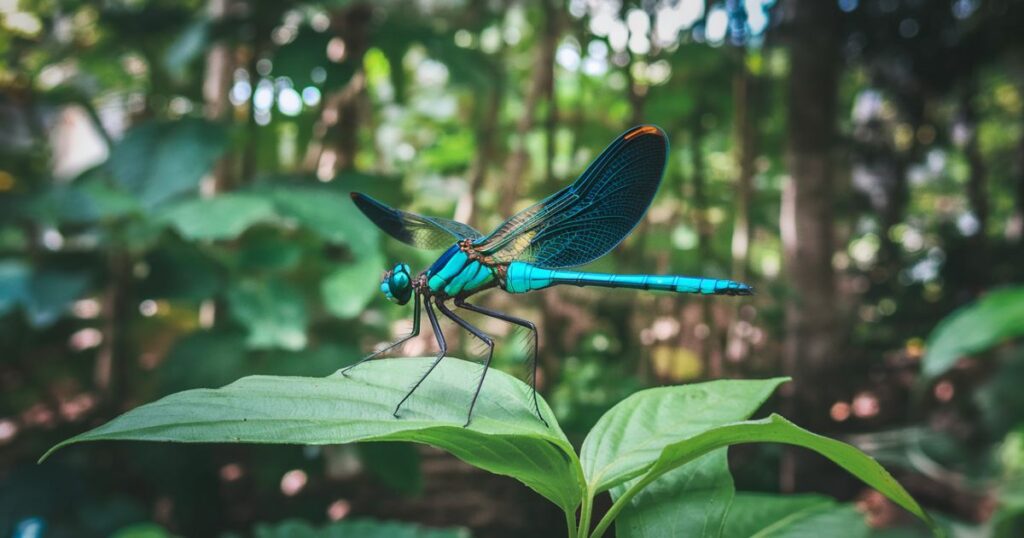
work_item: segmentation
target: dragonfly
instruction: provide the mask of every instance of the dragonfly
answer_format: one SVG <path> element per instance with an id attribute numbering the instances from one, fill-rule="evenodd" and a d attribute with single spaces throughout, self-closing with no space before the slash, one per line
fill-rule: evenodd
<path id="1" fill-rule="evenodd" d="M 613 274 L 577 271 L 570 269 L 593 261 L 608 253 L 629 235 L 647 211 L 662 180 L 668 153 L 668 136 L 655 125 L 639 125 L 621 134 L 597 157 L 575 181 L 554 194 L 517 213 L 487 235 L 462 222 L 408 212 L 388 206 L 364 194 L 353 192 L 350 196 L 361 212 L 390 237 L 421 249 L 447 249 L 427 269 L 414 276 L 408 264 L 398 263 L 384 273 L 379 288 L 388 300 L 402 306 L 413 300 L 413 323 L 411 332 L 342 370 L 344 376 L 366 361 L 379 357 L 419 335 L 421 310 L 425 310 L 440 351 L 392 412 L 397 419 L 401 408 L 447 354 L 448 346 L 438 321 L 437 311 L 487 345 L 486 360 L 468 409 L 465 426 L 469 425 L 493 355 L 495 340 L 457 314 L 452 307 L 469 311 L 528 329 L 532 339 L 530 382 L 535 413 L 547 427 L 537 401 L 536 384 L 538 333 L 533 322 L 469 302 L 470 298 L 486 290 L 499 289 L 514 295 L 559 285 L 639 289 L 703 295 L 752 295 L 753 289 L 749 285 L 731 280 L 689 276 L 642 274 Z"/>

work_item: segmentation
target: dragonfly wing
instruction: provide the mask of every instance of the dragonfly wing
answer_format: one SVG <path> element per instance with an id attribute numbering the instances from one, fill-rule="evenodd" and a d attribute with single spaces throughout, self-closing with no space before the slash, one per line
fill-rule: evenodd
<path id="1" fill-rule="evenodd" d="M 489 235 L 474 242 L 476 249 L 496 262 L 527 261 L 543 267 L 556 268 L 585 264 L 604 255 L 627 237 L 646 212 L 658 188 L 666 164 L 668 145 L 666 134 L 656 126 L 645 125 L 636 127 L 624 133 L 611 143 L 574 183 L 512 217 Z"/>
<path id="2" fill-rule="evenodd" d="M 364 194 L 353 192 L 351 196 L 354 203 L 364 214 L 382 230 L 392 237 L 412 246 L 425 249 L 441 249 L 450 247 L 456 240 L 480 238 L 482 234 L 470 226 L 457 221 L 436 217 L 424 216 L 390 207 Z"/>

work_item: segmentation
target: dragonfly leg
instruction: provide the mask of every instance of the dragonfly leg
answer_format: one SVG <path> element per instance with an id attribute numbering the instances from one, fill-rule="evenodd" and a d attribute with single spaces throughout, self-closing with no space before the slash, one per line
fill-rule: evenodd
<path id="1" fill-rule="evenodd" d="M 414 297 L 413 314 L 413 326 L 411 332 L 407 335 L 379 350 L 346 367 L 341 370 L 342 375 L 348 377 L 348 372 L 363 363 L 380 356 L 401 345 L 420 334 L 420 320 L 421 310 L 420 295 L 416 293 Z"/>
<path id="2" fill-rule="evenodd" d="M 537 416 L 545 426 L 549 426 L 541 414 L 537 397 L 536 383 L 538 363 L 538 358 L 539 338 L 537 329 L 534 323 L 530 321 L 512 316 L 504 313 L 468 303 L 463 298 L 455 298 L 455 304 L 457 307 L 464 308 L 486 316 L 490 317 L 521 326 L 527 329 L 531 332 L 533 339 L 533 343 L 530 362 L 531 362 L 531 374 L 530 381 L 535 412 Z"/>
<path id="3" fill-rule="evenodd" d="M 434 311 L 429 300 L 425 300 L 424 304 L 426 308 L 427 315 L 440 349 L 435 359 L 426 371 L 412 387 L 409 391 L 396 406 L 393 415 L 396 418 L 401 407 L 422 383 L 445 356 L 447 352 L 447 345 Z"/>
<path id="4" fill-rule="evenodd" d="M 484 368 L 472 399 L 466 421 L 464 427 L 469 425 L 475 404 L 482 389 L 485 377 L 493 356 L 494 346 L 494 342 L 492 338 L 454 313 L 439 299 L 436 302 L 438 309 L 447 317 L 482 341 L 487 345 L 488 349 L 487 357 L 484 363 Z"/>

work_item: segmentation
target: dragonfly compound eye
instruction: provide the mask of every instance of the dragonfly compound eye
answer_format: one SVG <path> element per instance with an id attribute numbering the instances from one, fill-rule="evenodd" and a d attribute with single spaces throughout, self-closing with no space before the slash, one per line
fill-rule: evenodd
<path id="1" fill-rule="evenodd" d="M 412 280 L 408 264 L 397 264 L 390 272 L 385 274 L 385 278 L 381 285 L 381 287 L 388 299 L 400 305 L 406 304 L 412 296 Z"/>

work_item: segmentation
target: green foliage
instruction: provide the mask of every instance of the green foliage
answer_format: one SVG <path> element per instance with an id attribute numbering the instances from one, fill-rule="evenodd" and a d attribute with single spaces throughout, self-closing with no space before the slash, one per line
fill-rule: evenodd
<path id="1" fill-rule="evenodd" d="M 135 127 L 125 135 L 124 139 L 114 147 L 107 165 L 110 173 L 121 186 L 136 197 L 144 208 L 152 208 L 175 197 L 196 189 L 201 179 L 227 148 L 227 133 L 223 127 L 196 118 L 170 122 L 146 122 Z"/>
<path id="2" fill-rule="evenodd" d="M 1012 287 L 990 292 L 978 301 L 957 311 L 946 318 L 935 328 L 928 340 L 927 352 L 922 365 L 923 379 L 932 379 L 951 369 L 959 358 L 983 352 L 1010 339 L 1024 335 L 1024 287 Z"/>
<path id="3" fill-rule="evenodd" d="M 728 538 L 811 537 L 821 536 L 825 529 L 842 529 L 842 536 L 852 538 L 869 536 L 869 529 L 862 516 L 853 505 L 838 503 L 830 498 L 814 495 L 800 495 L 786 496 L 752 493 L 737 493 L 733 500 L 729 516 L 725 524 L 723 535 Z"/>
<path id="4" fill-rule="evenodd" d="M 615 503 L 591 535 L 600 537 L 621 512 L 619 536 L 649 536 L 680 532 L 720 535 L 734 493 L 723 450 L 730 445 L 753 442 L 775 442 L 807 447 L 824 455 L 928 523 L 932 521 L 902 487 L 876 462 L 849 445 L 809 433 L 775 415 L 763 420 L 745 421 L 784 379 L 760 381 L 726 381 L 646 390 L 631 396 L 609 411 L 587 438 L 578 457 L 544 402 L 540 411 L 551 426 L 546 428 L 533 414 L 529 386 L 506 374 L 491 371 L 470 427 L 461 427 L 467 403 L 453 394 L 469 395 L 465 389 L 477 379 L 478 366 L 453 358 L 443 362 L 394 419 L 390 412 L 432 358 L 371 361 L 347 377 L 338 373 L 325 378 L 255 376 L 244 378 L 218 390 L 200 389 L 181 392 L 133 410 L 104 425 L 54 446 L 42 459 L 64 445 L 86 441 L 125 440 L 310 444 L 335 444 L 362 441 L 413 441 L 437 446 L 482 469 L 516 478 L 564 510 L 571 535 L 589 534 L 593 496 L 612 487 Z M 818 514 L 821 522 L 849 520 L 848 513 Z M 764 516 L 756 521 L 742 521 L 733 525 L 756 526 L 771 516 Z M 577 528 L 576 512 L 582 507 Z"/>
<path id="5" fill-rule="evenodd" d="M 386 522 L 364 519 L 358 519 L 334 523 L 318 528 L 299 520 L 288 520 L 273 524 L 257 524 L 254 529 L 254 538 L 445 538 L 469 538 L 469 532 L 461 529 L 429 529 L 408 523 Z"/>

